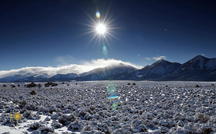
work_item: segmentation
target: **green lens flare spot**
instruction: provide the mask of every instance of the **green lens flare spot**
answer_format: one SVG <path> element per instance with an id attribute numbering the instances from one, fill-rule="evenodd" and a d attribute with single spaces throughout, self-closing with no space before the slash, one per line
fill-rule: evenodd
<path id="1" fill-rule="evenodd" d="M 111 84 L 110 84 L 105 88 L 107 88 L 107 92 L 110 94 L 115 93 L 116 92 L 116 88 L 115 85 Z"/>
<path id="2" fill-rule="evenodd" d="M 113 103 L 112 106 L 112 110 L 116 110 L 118 106 L 118 103 Z"/>
<path id="3" fill-rule="evenodd" d="M 108 50 L 106 45 L 104 43 L 102 46 L 102 52 L 104 56 L 107 56 L 108 54 Z"/>

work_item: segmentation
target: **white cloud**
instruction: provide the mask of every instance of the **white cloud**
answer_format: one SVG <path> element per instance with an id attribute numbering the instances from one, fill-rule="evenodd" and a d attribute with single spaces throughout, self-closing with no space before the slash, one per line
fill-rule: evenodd
<path id="1" fill-rule="evenodd" d="M 53 67 L 26 67 L 17 69 L 0 71 L 0 78 L 8 76 L 17 75 L 33 75 L 31 74 L 38 75 L 45 75 L 52 76 L 58 74 L 76 73 L 78 74 L 90 71 L 97 68 L 101 68 L 111 66 L 120 65 L 118 64 L 123 64 L 132 66 L 136 68 L 141 68 L 142 66 L 135 65 L 131 63 L 122 61 L 121 60 L 111 59 L 96 59 L 98 60 L 93 60 L 86 62 L 81 63 L 83 64 L 73 64 L 61 66 Z"/>
<path id="2" fill-rule="evenodd" d="M 153 57 L 153 60 L 158 61 L 159 60 L 166 59 L 166 56 L 159 56 L 157 57 Z"/>
<path id="3" fill-rule="evenodd" d="M 150 61 L 155 60 L 153 61 L 163 60 L 161 59 L 166 59 L 166 56 L 159 56 L 155 57 L 145 57 L 145 60 Z"/>

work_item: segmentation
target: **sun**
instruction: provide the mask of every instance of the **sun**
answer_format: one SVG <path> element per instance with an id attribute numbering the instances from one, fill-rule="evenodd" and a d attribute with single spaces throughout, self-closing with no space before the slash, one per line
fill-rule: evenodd
<path id="1" fill-rule="evenodd" d="M 101 22 L 97 22 L 99 23 L 96 23 L 95 27 L 95 31 L 97 35 L 101 36 L 105 36 L 107 34 L 108 30 L 108 28 L 106 24 Z"/>
<path id="2" fill-rule="evenodd" d="M 86 33 L 91 35 L 90 38 L 91 36 L 90 42 L 92 41 L 96 41 L 98 45 L 99 44 L 105 44 L 103 43 L 109 44 L 112 38 L 116 38 L 115 35 L 115 30 L 119 28 L 113 26 L 114 19 L 113 21 L 113 19 L 110 15 L 106 14 L 102 15 L 98 10 L 95 15 L 95 17 L 90 17 L 89 15 L 89 23 L 85 24 L 89 27 L 88 28 Z"/>

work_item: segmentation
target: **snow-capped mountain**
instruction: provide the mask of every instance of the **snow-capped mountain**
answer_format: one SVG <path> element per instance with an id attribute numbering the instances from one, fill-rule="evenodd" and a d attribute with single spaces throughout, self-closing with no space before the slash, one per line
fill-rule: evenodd
<path id="1" fill-rule="evenodd" d="M 114 75 L 112 76 L 125 72 L 124 70 L 126 70 L 130 72 L 129 69 L 137 69 L 141 67 L 131 64 L 131 63 L 113 59 L 99 59 L 97 60 L 92 60 L 92 61 L 81 64 L 75 64 L 57 67 L 28 67 L 17 69 L 4 71 L 0 71 L 0 82 L 11 82 L 32 81 L 58 81 L 79 80 L 98 80 L 101 78 L 105 79 L 109 76 Z M 91 75 L 92 79 L 89 79 Z M 101 76 L 98 75 L 101 73 Z M 98 76 L 94 76 L 94 74 L 96 75 Z M 119 79 L 122 78 L 121 76 Z"/>
<path id="2" fill-rule="evenodd" d="M 6 82 L 29 81 L 56 81 L 85 80 L 179 80 L 186 81 L 184 80 L 197 81 L 216 81 L 216 58 L 209 58 L 199 55 L 190 60 L 183 64 L 178 63 L 174 62 L 170 62 L 165 60 L 159 60 L 152 64 L 141 68 L 130 63 L 112 59 L 110 60 L 105 60 L 93 61 L 92 63 L 88 63 L 83 65 L 71 65 L 60 67 L 30 67 L 14 70 L 4 71 L 0 71 L 0 82 Z"/>
<path id="3" fill-rule="evenodd" d="M 136 70 L 138 69 L 132 66 L 128 65 L 127 65 L 120 63 L 120 64 L 112 66 L 110 66 L 103 68 L 98 68 L 89 72 L 84 73 L 80 75 L 77 79 L 78 80 L 126 80 L 131 78 L 127 77 L 128 75 L 129 74 L 135 71 Z"/>

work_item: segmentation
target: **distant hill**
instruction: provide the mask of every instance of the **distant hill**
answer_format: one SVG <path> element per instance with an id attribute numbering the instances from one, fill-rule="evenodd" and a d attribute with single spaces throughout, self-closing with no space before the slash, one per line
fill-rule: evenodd
<path id="1" fill-rule="evenodd" d="M 180 68 L 181 64 L 180 63 L 170 62 L 162 59 L 162 60 L 157 61 L 151 65 L 145 67 L 141 69 L 136 71 L 135 74 L 135 79 L 140 80 L 159 80 L 163 77 L 165 77 L 171 73 L 172 73 L 179 68 Z"/>
<path id="2" fill-rule="evenodd" d="M 216 79 L 216 58 L 209 58 L 199 55 L 197 56 L 183 64 L 177 69 L 172 73 L 167 76 L 162 78 L 162 80 L 178 80 L 195 81 L 215 81 Z"/>

